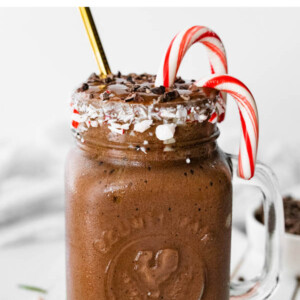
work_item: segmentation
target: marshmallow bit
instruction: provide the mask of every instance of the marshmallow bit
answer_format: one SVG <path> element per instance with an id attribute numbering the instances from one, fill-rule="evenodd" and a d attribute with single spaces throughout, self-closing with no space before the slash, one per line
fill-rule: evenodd
<path id="1" fill-rule="evenodd" d="M 190 164 L 191 161 L 190 158 L 186 158 L 186 163 L 189 164 Z"/>
<path id="2" fill-rule="evenodd" d="M 140 122 L 135 124 L 134 127 L 134 131 L 140 132 L 142 133 L 148 129 L 149 129 L 153 122 L 153 120 L 144 120 Z"/>
<path id="3" fill-rule="evenodd" d="M 174 135 L 176 126 L 176 124 L 164 124 L 162 125 L 158 125 L 155 132 L 158 139 L 163 141 L 172 139 Z"/>

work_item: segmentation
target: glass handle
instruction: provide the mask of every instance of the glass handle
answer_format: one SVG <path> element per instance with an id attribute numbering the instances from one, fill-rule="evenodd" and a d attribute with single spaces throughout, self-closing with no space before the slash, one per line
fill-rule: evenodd
<path id="1" fill-rule="evenodd" d="M 260 275 L 250 280 L 239 283 L 231 283 L 230 288 L 230 300 L 257 300 L 268 299 L 278 284 L 279 278 L 281 258 L 281 248 L 283 235 L 284 231 L 282 198 L 279 191 L 277 179 L 271 169 L 265 165 L 258 162 L 256 164 L 256 169 L 254 177 L 248 181 L 243 180 L 237 176 L 238 162 L 238 157 L 233 155 L 229 155 L 229 158 L 232 164 L 233 174 L 233 184 L 239 184 L 255 186 L 261 191 L 263 198 L 264 215 L 266 240 L 265 245 L 265 256 L 263 268 Z"/>

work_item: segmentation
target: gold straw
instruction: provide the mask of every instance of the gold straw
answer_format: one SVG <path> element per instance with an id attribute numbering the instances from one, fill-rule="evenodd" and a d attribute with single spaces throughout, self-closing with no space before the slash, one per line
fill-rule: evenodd
<path id="1" fill-rule="evenodd" d="M 111 73 L 107 59 L 102 45 L 95 25 L 91 12 L 89 7 L 79 7 L 80 12 L 87 32 L 91 45 L 95 55 L 100 72 L 101 77 L 106 77 L 107 75 Z"/>

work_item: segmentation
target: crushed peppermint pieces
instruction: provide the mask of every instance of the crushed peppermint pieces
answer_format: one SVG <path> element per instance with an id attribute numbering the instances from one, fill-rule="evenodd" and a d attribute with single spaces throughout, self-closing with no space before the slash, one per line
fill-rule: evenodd
<path id="1" fill-rule="evenodd" d="M 144 120 L 140 122 L 139 122 L 134 125 L 134 131 L 142 133 L 149 129 L 153 122 L 153 120 Z"/>
<path id="2" fill-rule="evenodd" d="M 130 135 L 135 135 L 135 132 L 143 133 L 155 124 L 156 128 L 153 132 L 149 132 L 149 136 L 152 136 L 154 131 L 157 138 L 165 143 L 167 151 L 173 151 L 173 147 L 167 147 L 170 144 L 175 143 L 174 135 L 177 126 L 195 122 L 200 123 L 206 121 L 213 123 L 216 122 L 222 109 L 217 92 L 206 91 L 201 88 L 197 87 L 191 82 L 187 82 L 180 78 L 177 78 L 173 86 L 169 88 L 162 86 L 154 87 L 155 76 L 144 73 L 139 75 L 132 73 L 126 76 L 119 72 L 115 75 L 111 74 L 104 78 L 100 77 L 94 73 L 88 78 L 88 80 L 77 89 L 72 98 L 71 108 L 72 110 L 72 122 L 71 127 L 75 135 L 80 139 L 85 131 L 92 127 L 97 127 L 106 124 L 112 133 L 117 134 L 125 134 L 127 130 Z M 166 103 L 166 105 L 160 105 L 160 103 Z M 140 146 L 139 150 L 143 151 Z"/>
<path id="3" fill-rule="evenodd" d="M 180 104 L 169 107 L 159 106 L 154 104 L 150 105 L 144 105 L 143 103 L 131 105 L 131 102 L 127 103 L 123 103 L 111 101 L 105 101 L 99 106 L 95 107 L 95 106 L 73 98 L 73 103 L 72 107 L 73 111 L 72 118 L 72 127 L 79 133 L 87 130 L 87 128 L 100 126 L 103 124 L 108 123 L 109 127 L 113 132 L 125 134 L 123 130 L 129 130 L 129 126 L 133 125 L 132 129 L 136 132 L 144 132 L 152 126 L 154 122 L 166 122 L 165 126 L 157 130 L 160 137 L 166 133 L 161 132 L 162 128 L 168 128 L 168 130 L 170 137 L 162 137 L 162 140 L 171 139 L 174 135 L 169 133 L 178 125 L 182 125 L 194 122 L 200 123 L 205 121 L 214 113 L 218 114 L 216 105 L 212 102 L 208 103 L 203 106 L 198 104 L 197 106 L 190 102 L 186 102 L 186 104 Z M 114 123 L 126 125 L 127 128 L 112 127 Z M 102 97 L 105 99 L 110 99 L 110 94 L 104 92 Z M 153 134 L 149 131 L 149 135 Z M 121 131 L 118 129 L 124 129 Z"/>
<path id="4" fill-rule="evenodd" d="M 142 146 L 141 148 L 140 146 L 140 151 L 145 152 L 143 153 L 147 154 L 146 149 L 146 148 Z"/>

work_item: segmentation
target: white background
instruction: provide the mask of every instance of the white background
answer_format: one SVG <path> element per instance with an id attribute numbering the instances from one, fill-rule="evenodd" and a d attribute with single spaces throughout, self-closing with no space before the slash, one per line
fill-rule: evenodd
<path id="1" fill-rule="evenodd" d="M 299 87 L 300 51 L 300 8 L 121 8 L 94 8 L 93 12 L 112 70 L 126 72 L 156 72 L 161 58 L 172 37 L 181 29 L 191 25 L 205 25 L 216 31 L 223 40 L 228 54 L 229 72 L 246 83 L 253 93 L 257 101 L 260 115 L 261 138 L 260 143 L 260 152 L 276 140 L 287 141 L 287 135 L 297 140 L 299 127 L 300 91 Z M 27 8 L 7 9 L 1 8 L 0 13 L 0 58 L 1 106 L 0 113 L 1 135 L 16 139 L 35 135 L 36 130 L 68 119 L 68 102 L 72 89 L 92 72 L 98 70 L 77 8 Z M 208 73 L 209 68 L 205 50 L 201 45 L 195 45 L 188 53 L 179 72 L 185 78 L 199 78 Z M 235 136 L 235 142 L 228 150 L 237 152 L 238 148 L 239 124 L 238 115 L 234 105 L 229 104 L 227 117 L 222 130 L 222 137 Z M 229 103 L 234 103 L 230 98 Z"/>

